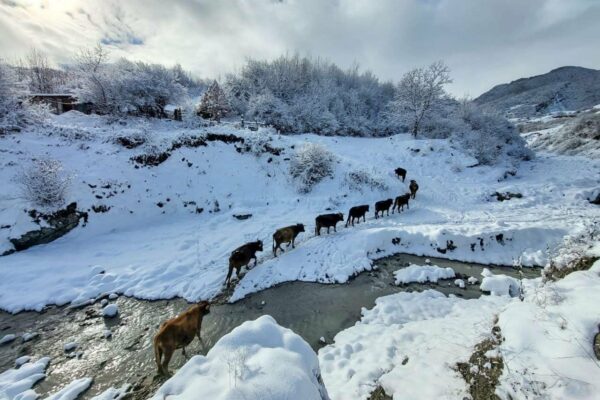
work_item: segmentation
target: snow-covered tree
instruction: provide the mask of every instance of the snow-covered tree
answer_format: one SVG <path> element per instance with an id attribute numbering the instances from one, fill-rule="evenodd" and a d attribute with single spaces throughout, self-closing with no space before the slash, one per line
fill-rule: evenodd
<path id="1" fill-rule="evenodd" d="M 249 60 L 239 74 L 228 76 L 225 87 L 233 110 L 248 117 L 252 117 L 258 114 L 263 121 L 275 127 L 284 133 L 303 132 L 313 132 L 329 135 L 335 134 L 368 136 L 380 135 L 391 131 L 381 116 L 386 104 L 393 98 L 393 85 L 389 83 L 380 83 L 374 75 L 368 72 L 361 73 L 356 66 L 344 71 L 332 63 L 317 59 L 311 59 L 295 55 L 281 57 L 273 61 Z"/>
<path id="2" fill-rule="evenodd" d="M 426 68 L 416 68 L 406 73 L 398 84 L 394 101 L 391 104 L 391 115 L 403 123 L 408 122 L 410 129 L 415 138 L 420 131 L 423 120 L 428 117 L 432 111 L 446 95 L 444 86 L 452 81 L 449 74 L 449 69 L 443 62 L 439 61 L 432 64 Z"/>
<path id="3" fill-rule="evenodd" d="M 41 158 L 36 160 L 17 177 L 18 181 L 22 188 L 24 197 L 29 201 L 35 205 L 47 208 L 58 208 L 64 204 L 66 195 L 70 185 L 72 177 L 65 171 L 61 162 L 57 160 L 49 158 Z"/>
<path id="4" fill-rule="evenodd" d="M 197 113 L 204 118 L 216 120 L 218 123 L 221 118 L 230 112 L 230 108 L 226 93 L 219 85 L 216 80 L 215 80 L 204 94 L 198 107 Z"/>
<path id="5" fill-rule="evenodd" d="M 15 73 L 11 67 L 5 64 L 0 59 L 0 118 L 6 117 L 9 113 L 14 111 L 18 105 L 18 99 L 19 91 Z"/>
<path id="6" fill-rule="evenodd" d="M 333 175 L 334 168 L 335 156 L 328 149 L 321 145 L 313 143 L 306 143 L 295 152 L 291 159 L 289 168 L 290 174 L 299 184 L 298 188 L 300 193 L 307 193 L 311 191 L 314 186 L 326 177 Z"/>
<path id="7" fill-rule="evenodd" d="M 288 131 L 294 124 L 288 106 L 280 99 L 274 96 L 268 89 L 263 92 L 252 96 L 249 101 L 245 115 L 247 119 L 254 121 L 259 121 L 272 126 L 279 131 Z"/>
<path id="8" fill-rule="evenodd" d="M 95 111 L 100 113 L 115 114 L 130 114 L 154 117 L 164 117 L 164 107 L 170 103 L 185 103 L 187 95 L 186 88 L 178 81 L 181 77 L 177 68 L 170 69 L 161 65 L 130 61 L 126 59 L 120 59 L 113 63 L 107 63 L 108 54 L 100 45 L 95 48 L 81 51 L 76 57 L 76 63 L 79 79 L 75 92 L 81 102 L 88 102 L 92 104 Z"/>
<path id="9" fill-rule="evenodd" d="M 59 85 L 57 77 L 61 73 L 51 67 L 46 55 L 38 50 L 34 48 L 27 54 L 25 59 L 26 73 L 28 78 L 29 90 L 33 93 L 53 93 Z"/>

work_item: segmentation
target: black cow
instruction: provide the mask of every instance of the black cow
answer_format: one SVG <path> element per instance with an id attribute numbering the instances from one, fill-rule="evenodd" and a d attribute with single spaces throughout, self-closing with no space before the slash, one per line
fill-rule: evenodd
<path id="1" fill-rule="evenodd" d="M 336 224 L 341 221 L 343 221 L 344 217 L 342 213 L 337 213 L 333 214 L 327 214 L 319 215 L 315 220 L 315 235 L 320 235 L 321 228 L 327 227 L 327 233 L 331 232 L 330 231 L 330 227 L 334 227 L 334 232 L 337 232 L 336 228 Z"/>
<path id="2" fill-rule="evenodd" d="M 379 201 L 375 203 L 375 218 L 377 219 L 379 215 L 379 211 L 380 212 L 382 217 L 384 216 L 384 212 L 387 212 L 388 217 L 389 215 L 389 210 L 393 203 L 393 199 L 386 199 L 388 200 Z"/>
<path id="3" fill-rule="evenodd" d="M 369 205 L 360 205 L 362 206 L 358 206 L 352 207 L 349 211 L 348 218 L 345 226 L 347 227 L 350 223 L 353 227 L 354 225 L 354 219 L 358 219 L 357 223 L 361 222 L 360 221 L 361 216 L 366 223 L 366 214 L 369 210 Z"/>
<path id="4" fill-rule="evenodd" d="M 403 168 L 396 168 L 395 171 L 395 173 L 398 178 L 402 178 L 402 182 L 406 181 L 405 180 L 406 175 L 407 171 Z"/>
<path id="5" fill-rule="evenodd" d="M 255 253 L 258 251 L 263 251 L 263 245 L 262 241 L 258 240 L 256 241 L 247 243 L 239 247 L 232 252 L 229 259 L 229 270 L 226 279 L 225 283 L 228 288 L 230 284 L 230 280 L 234 267 L 236 270 L 236 274 L 239 279 L 241 269 L 244 265 L 247 267 L 250 263 L 253 258 L 255 261 L 255 267 L 257 262 L 257 258 Z"/>

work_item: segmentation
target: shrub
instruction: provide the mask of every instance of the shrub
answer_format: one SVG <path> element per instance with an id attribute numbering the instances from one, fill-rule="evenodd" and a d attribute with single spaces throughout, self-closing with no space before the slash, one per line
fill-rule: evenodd
<path id="1" fill-rule="evenodd" d="M 322 145 L 311 143 L 306 143 L 292 156 L 290 163 L 290 174 L 299 184 L 299 193 L 306 193 L 311 192 L 312 188 L 326 177 L 333 176 L 333 164 L 335 160 L 335 156 Z"/>
<path id="2" fill-rule="evenodd" d="M 71 182 L 72 176 L 65 171 L 61 162 L 57 160 L 49 158 L 42 158 L 35 161 L 19 175 L 18 180 L 22 188 L 24 197 L 32 203 L 45 208 L 60 208 L 65 202 L 65 198 Z"/>
<path id="3" fill-rule="evenodd" d="M 355 171 L 348 172 L 345 177 L 345 182 L 351 190 L 356 191 L 362 191 L 363 187 L 367 187 L 371 190 L 378 190 L 383 191 L 388 190 L 389 186 L 385 183 L 384 179 L 374 173 L 374 171 L 360 170 L 353 170 Z"/>

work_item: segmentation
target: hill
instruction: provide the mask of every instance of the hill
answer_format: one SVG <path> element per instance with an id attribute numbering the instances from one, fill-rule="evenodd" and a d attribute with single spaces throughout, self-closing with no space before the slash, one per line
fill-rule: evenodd
<path id="1" fill-rule="evenodd" d="M 509 83 L 498 85 L 474 100 L 475 103 L 487 109 L 500 112 L 508 117 L 517 118 L 525 118 L 550 114 L 554 112 L 573 111 L 589 108 L 600 103 L 600 70 L 591 69 L 573 66 L 565 66 L 541 75 L 519 79 Z"/>

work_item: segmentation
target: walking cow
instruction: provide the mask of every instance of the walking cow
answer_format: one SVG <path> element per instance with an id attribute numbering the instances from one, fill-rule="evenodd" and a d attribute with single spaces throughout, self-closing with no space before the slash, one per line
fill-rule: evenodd
<path id="1" fill-rule="evenodd" d="M 273 252 L 275 257 L 277 257 L 276 249 L 284 250 L 280 247 L 282 243 L 287 243 L 289 247 L 290 243 L 294 249 L 295 247 L 295 239 L 299 233 L 306 231 L 303 224 L 294 225 L 278 229 L 273 235 Z"/>
<path id="2" fill-rule="evenodd" d="M 406 169 L 402 168 L 397 168 L 396 167 L 395 172 L 396 175 L 399 179 L 402 178 L 402 182 L 406 181 L 405 180 L 406 174 L 407 173 Z"/>
<path id="3" fill-rule="evenodd" d="M 365 223 L 366 221 L 366 214 L 369 210 L 369 205 L 360 205 L 362 206 L 358 206 L 352 207 L 349 211 L 348 218 L 346 222 L 346 226 L 347 228 L 350 223 L 353 227 L 354 225 L 354 219 L 358 219 L 357 224 L 358 222 L 359 224 L 361 216 L 363 219 Z"/>
<path id="4" fill-rule="evenodd" d="M 343 221 L 344 217 L 342 213 L 337 213 L 333 214 L 327 214 L 319 215 L 315 220 L 315 235 L 320 235 L 321 228 L 327 228 L 327 234 L 330 230 L 330 226 L 334 228 L 334 232 L 337 232 L 336 228 L 336 224 L 341 221 Z"/>
<path id="5" fill-rule="evenodd" d="M 419 187 L 416 181 L 415 180 L 411 180 L 410 183 L 409 188 L 411 195 L 412 199 L 414 199 L 416 198 L 416 194 L 419 188 Z"/>
<path id="6" fill-rule="evenodd" d="M 246 266 L 247 268 L 253 258 L 255 261 L 255 267 L 257 263 L 257 258 L 255 253 L 258 251 L 263 251 L 263 242 L 259 240 L 247 243 L 239 247 L 232 252 L 229 259 L 229 268 L 225 283 L 229 288 L 232 272 L 235 267 L 236 271 L 236 274 L 239 280 L 241 268 Z"/>
<path id="7" fill-rule="evenodd" d="M 375 203 L 375 216 L 376 220 L 380 211 L 381 213 L 382 218 L 384 216 L 384 212 L 387 212 L 388 217 L 389 215 L 389 210 L 393 203 L 393 199 L 386 199 L 388 200 L 379 201 Z"/>

